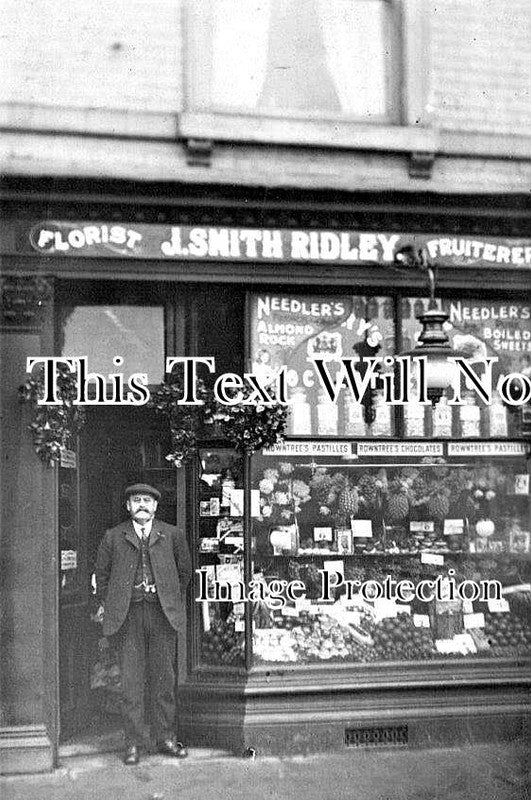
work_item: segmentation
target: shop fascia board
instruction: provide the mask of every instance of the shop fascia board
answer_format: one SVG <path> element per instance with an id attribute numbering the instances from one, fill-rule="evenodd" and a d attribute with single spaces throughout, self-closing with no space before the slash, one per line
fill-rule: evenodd
<path id="1" fill-rule="evenodd" d="M 0 104 L 0 127 L 6 131 L 35 132 L 149 140 L 173 141 L 180 139 L 203 139 L 220 142 L 297 147 L 316 147 L 370 151 L 432 153 L 437 155 L 531 159 L 531 136 L 520 134 L 502 134 L 443 129 L 427 126 L 423 127 L 349 122 L 332 120 L 309 120 L 190 111 L 179 113 L 172 111 L 149 112 L 121 109 L 105 109 L 14 103 Z"/>

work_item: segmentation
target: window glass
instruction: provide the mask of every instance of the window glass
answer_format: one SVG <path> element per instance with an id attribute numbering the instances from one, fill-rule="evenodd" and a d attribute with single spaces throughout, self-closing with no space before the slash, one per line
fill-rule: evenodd
<path id="1" fill-rule="evenodd" d="M 287 367 L 287 379 L 292 409 L 289 419 L 288 433 L 292 436 L 375 436 L 391 436 L 394 432 L 393 408 L 384 402 L 380 392 L 375 392 L 372 396 L 370 421 L 361 404 L 354 402 L 351 391 L 342 386 L 336 403 L 331 401 L 312 362 L 323 359 L 323 367 L 333 383 L 337 383 L 342 358 L 376 355 L 381 358 L 395 353 L 394 307 L 392 298 L 372 296 L 332 295 L 292 295 L 260 294 L 251 298 L 251 370 L 265 383 L 272 381 L 280 368 Z M 390 369 L 383 365 L 382 372 Z"/>
<path id="2" fill-rule="evenodd" d="M 389 85 L 393 69 L 392 4 L 383 0 L 218 0 L 191 5 L 191 39 L 194 55 L 192 70 L 192 93 L 194 106 L 216 110 L 281 115 L 378 119 L 388 116 L 391 96 Z"/>
<path id="3" fill-rule="evenodd" d="M 106 375 L 116 372 L 122 372 L 126 378 L 134 372 L 147 373 L 150 384 L 162 382 L 164 374 L 164 310 L 162 306 L 92 305 L 75 306 L 67 316 L 63 326 L 63 340 L 62 355 L 76 357 L 87 356 L 89 371 Z M 121 367 L 115 367 L 112 360 L 116 356 L 120 356 L 124 359 Z"/>
<path id="4" fill-rule="evenodd" d="M 516 372 L 531 376 L 531 307 L 528 303 L 471 298 L 467 299 L 444 299 L 438 303 L 450 315 L 446 328 L 453 349 L 466 357 L 472 366 L 475 359 L 498 358 L 492 369 L 492 404 L 486 405 L 466 381 L 463 385 L 462 405 L 457 407 L 448 406 L 446 396 L 433 408 L 412 404 L 404 409 L 405 435 L 415 437 L 423 436 L 469 438 L 494 438 L 513 437 L 521 435 L 523 408 L 505 404 L 496 389 L 499 376 Z M 428 302 L 427 298 L 404 298 L 401 306 L 403 350 L 407 351 L 414 347 L 421 329 L 417 316 L 427 310 Z M 481 377 L 483 369 L 478 365 L 474 368 Z"/>
<path id="5" fill-rule="evenodd" d="M 516 657 L 530 650 L 531 642 L 529 595 L 525 584 L 531 579 L 529 492 L 529 473 L 522 442 L 518 458 L 454 456 L 449 444 L 440 444 L 444 455 L 438 458 L 390 457 L 373 459 L 277 456 L 267 452 L 253 457 L 253 486 L 259 493 L 260 515 L 253 518 L 253 578 L 274 587 L 280 581 L 301 583 L 289 596 L 284 589 L 282 608 L 261 603 L 253 610 L 253 663 L 389 662 L 449 658 Z"/>
<path id="6" fill-rule="evenodd" d="M 198 521 L 197 536 L 194 546 L 197 590 L 193 611 L 198 618 L 200 637 L 199 663 L 212 666 L 241 667 L 245 664 L 245 602 L 241 601 L 240 587 L 244 585 L 243 470 L 241 461 L 232 450 L 220 448 L 205 448 L 199 452 L 200 473 L 196 512 Z"/>

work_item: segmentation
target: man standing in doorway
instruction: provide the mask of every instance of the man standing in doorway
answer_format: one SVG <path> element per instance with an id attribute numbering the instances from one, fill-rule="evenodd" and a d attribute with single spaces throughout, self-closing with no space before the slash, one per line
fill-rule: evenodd
<path id="1" fill-rule="evenodd" d="M 175 527 L 154 518 L 161 492 L 146 484 L 135 484 L 125 489 L 126 507 L 132 519 L 106 531 L 98 549 L 96 568 L 97 595 L 100 602 L 98 616 L 103 622 L 103 635 L 114 639 L 120 656 L 122 691 L 122 710 L 126 749 L 124 763 L 131 765 L 139 762 L 139 750 L 144 738 L 144 690 L 147 682 L 151 703 L 151 723 L 159 752 L 178 758 L 187 757 L 186 747 L 174 740 L 175 711 L 174 680 L 174 664 L 177 635 L 185 636 L 186 627 L 185 592 L 191 576 L 191 559 L 185 538 Z"/>

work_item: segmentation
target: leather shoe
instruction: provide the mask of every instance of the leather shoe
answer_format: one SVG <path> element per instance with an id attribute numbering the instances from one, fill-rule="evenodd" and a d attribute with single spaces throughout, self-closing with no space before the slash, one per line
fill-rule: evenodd
<path id="1" fill-rule="evenodd" d="M 124 760 L 124 764 L 129 765 L 135 765 L 139 763 L 139 754 L 138 747 L 133 745 L 128 747 L 125 752 Z"/>
<path id="2" fill-rule="evenodd" d="M 188 755 L 188 751 L 182 742 L 175 742 L 170 739 L 169 740 L 165 740 L 158 743 L 157 748 L 160 753 L 177 758 L 186 758 Z"/>

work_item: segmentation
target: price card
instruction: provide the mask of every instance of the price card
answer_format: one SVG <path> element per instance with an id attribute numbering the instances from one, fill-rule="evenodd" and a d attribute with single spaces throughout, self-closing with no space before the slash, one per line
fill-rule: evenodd
<path id="1" fill-rule="evenodd" d="M 514 585 L 510 586 L 502 587 L 502 594 L 506 595 L 507 594 L 517 593 L 524 592 L 531 592 L 531 583 L 524 583 L 522 584 Z"/>
<path id="2" fill-rule="evenodd" d="M 485 628 L 485 618 L 483 613 L 474 613 L 472 614 L 466 614 L 463 616 L 464 628 L 466 629 L 481 628 Z"/>
<path id="3" fill-rule="evenodd" d="M 311 608 L 312 604 L 312 601 L 308 599 L 305 598 L 295 599 L 295 607 L 301 611 L 307 611 Z"/>
<path id="4" fill-rule="evenodd" d="M 282 608 L 281 613 L 283 616 L 290 617 L 299 617 L 299 610 L 295 607 L 290 606 L 286 606 Z"/>
<path id="5" fill-rule="evenodd" d="M 237 602 L 239 603 L 234 603 L 233 608 L 233 613 L 237 616 L 244 616 L 245 610 L 245 604 L 242 602 Z"/>
<path id="6" fill-rule="evenodd" d="M 245 623 L 244 619 L 240 618 L 239 618 L 235 620 L 234 627 L 235 632 L 244 632 L 245 628 Z"/>
<path id="7" fill-rule="evenodd" d="M 373 534 L 372 529 L 372 520 L 368 519 L 360 519 L 356 520 L 351 520 L 351 524 L 352 536 L 355 537 L 372 538 Z"/>
<path id="8" fill-rule="evenodd" d="M 61 571 L 74 570 L 77 568 L 77 551 L 73 550 L 61 550 Z"/>
<path id="9" fill-rule="evenodd" d="M 333 541 L 333 531 L 332 527 L 314 527 L 314 541 Z"/>
<path id="10" fill-rule="evenodd" d="M 496 613 L 506 613 L 510 612 L 509 602 L 503 598 L 498 599 L 489 599 L 487 604 L 489 612 Z"/>
<path id="11" fill-rule="evenodd" d="M 63 447 L 60 450 L 60 466 L 64 468 L 75 469 L 77 468 L 77 456 L 76 452 Z"/>
<path id="12" fill-rule="evenodd" d="M 416 532 L 429 533 L 434 531 L 435 527 L 434 521 L 410 521 L 410 532 Z"/>
<path id="13" fill-rule="evenodd" d="M 463 599 L 463 609 L 462 609 L 464 614 L 473 614 L 474 612 L 473 602 L 469 599 L 465 599 L 464 601 Z"/>
<path id="14" fill-rule="evenodd" d="M 430 628 L 431 626 L 430 619 L 429 615 L 413 614 L 413 622 L 415 627 L 422 628 Z"/>
<path id="15" fill-rule="evenodd" d="M 200 539 L 199 544 L 199 548 L 200 552 L 219 552 L 219 548 L 220 544 L 218 538 L 207 538 L 205 537 Z"/>
<path id="16" fill-rule="evenodd" d="M 517 495 L 529 495 L 530 478 L 529 474 L 525 473 L 526 474 L 516 474 L 514 477 L 514 493 Z"/>
<path id="17" fill-rule="evenodd" d="M 458 634 L 453 637 L 453 640 L 456 645 L 461 653 L 465 655 L 470 653 L 474 654 L 477 653 L 477 648 L 473 638 L 470 634 Z"/>
<path id="18" fill-rule="evenodd" d="M 229 536 L 224 537 L 224 542 L 226 545 L 230 545 L 234 546 L 237 550 L 243 551 L 244 542 L 243 537 L 239 536 Z"/>
<path id="19" fill-rule="evenodd" d="M 445 519 L 444 524 L 443 535 L 459 535 L 464 533 L 464 519 Z"/>
<path id="20" fill-rule="evenodd" d="M 453 639 L 436 639 L 435 644 L 436 649 L 439 653 L 446 654 L 460 652 L 459 646 L 455 643 Z"/>
<path id="21" fill-rule="evenodd" d="M 435 554 L 426 552 L 421 552 L 421 563 L 441 566 L 444 565 L 444 556 L 439 554 Z"/>

